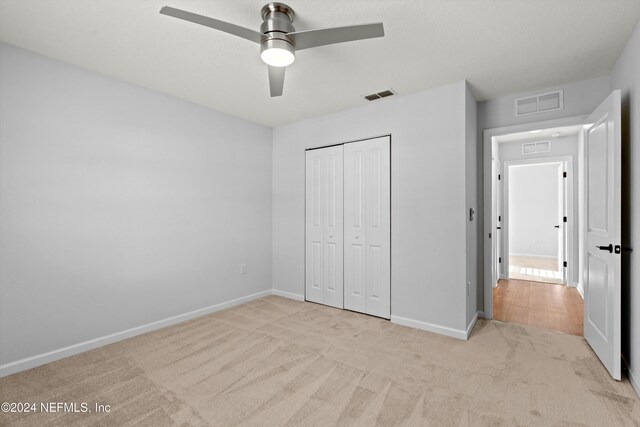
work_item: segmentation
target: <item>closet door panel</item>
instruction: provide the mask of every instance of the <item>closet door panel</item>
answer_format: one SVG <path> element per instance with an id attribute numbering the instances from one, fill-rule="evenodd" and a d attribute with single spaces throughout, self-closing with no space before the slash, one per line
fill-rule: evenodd
<path id="1" fill-rule="evenodd" d="M 366 167 L 365 196 L 365 229 L 367 249 L 366 254 L 367 274 L 366 313 L 385 318 L 390 318 L 390 197 L 390 149 L 389 136 L 365 141 L 367 158 Z"/>
<path id="2" fill-rule="evenodd" d="M 343 229 L 343 146 L 337 146 L 319 150 L 324 154 L 326 176 L 325 181 L 324 240 L 324 287 L 323 292 L 324 304 L 343 309 L 343 281 L 344 275 L 343 266 L 344 262 Z"/>
<path id="3" fill-rule="evenodd" d="M 344 157 L 345 161 L 344 174 L 344 220 L 345 246 L 344 261 L 345 265 L 344 282 L 344 305 L 346 309 L 362 312 L 366 311 L 365 298 L 366 277 L 365 272 L 365 231 L 364 227 L 365 215 L 365 154 L 357 143 L 352 143 L 344 145 Z"/>
<path id="4" fill-rule="evenodd" d="M 390 318 L 390 141 L 388 136 L 374 139 L 345 144 L 345 280 L 344 284 L 345 294 L 345 308 L 385 318 Z"/>
<path id="5" fill-rule="evenodd" d="M 323 166 L 323 155 L 317 150 L 306 152 L 306 210 L 305 263 L 305 296 L 306 300 L 323 304 L 324 274 L 324 205 L 323 200 L 324 196 L 323 185 L 324 175 Z"/>

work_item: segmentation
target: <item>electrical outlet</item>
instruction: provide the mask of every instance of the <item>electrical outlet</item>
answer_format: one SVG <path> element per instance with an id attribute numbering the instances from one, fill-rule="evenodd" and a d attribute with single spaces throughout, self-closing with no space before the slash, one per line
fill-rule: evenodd
<path id="1" fill-rule="evenodd" d="M 247 270 L 246 268 L 246 264 L 241 264 L 240 267 L 240 274 L 246 274 Z"/>

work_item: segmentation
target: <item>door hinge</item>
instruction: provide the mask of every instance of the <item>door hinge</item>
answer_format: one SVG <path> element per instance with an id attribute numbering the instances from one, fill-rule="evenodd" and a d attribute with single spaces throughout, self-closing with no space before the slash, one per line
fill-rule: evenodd
<path id="1" fill-rule="evenodd" d="M 499 216 L 498 219 L 499 222 L 501 222 L 501 216 Z"/>
<path id="2" fill-rule="evenodd" d="M 566 223 L 568 222 L 568 217 L 566 216 L 563 217 L 563 222 Z"/>
<path id="3" fill-rule="evenodd" d="M 501 174 L 498 174 L 498 180 L 501 180 Z"/>
<path id="4" fill-rule="evenodd" d="M 492 233 L 490 232 L 488 236 L 490 240 L 492 237 Z"/>
<path id="5" fill-rule="evenodd" d="M 564 260 L 563 265 L 565 268 L 569 266 L 568 265 L 567 261 L 565 261 Z"/>
<path id="6" fill-rule="evenodd" d="M 500 256 L 499 258 L 499 263 L 503 262 L 502 261 L 502 259 Z"/>
<path id="7" fill-rule="evenodd" d="M 567 172 L 563 172 L 563 178 L 567 178 Z"/>

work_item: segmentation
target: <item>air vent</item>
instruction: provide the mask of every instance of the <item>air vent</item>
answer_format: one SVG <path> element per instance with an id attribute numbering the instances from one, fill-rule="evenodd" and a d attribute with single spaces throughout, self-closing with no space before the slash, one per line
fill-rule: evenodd
<path id="1" fill-rule="evenodd" d="M 396 94 L 395 93 L 392 89 L 388 89 L 380 92 L 368 95 L 366 95 L 363 97 L 369 101 L 372 101 L 386 97 L 387 97 L 391 96 Z"/>
<path id="2" fill-rule="evenodd" d="M 522 146 L 522 155 L 528 155 L 540 153 L 546 153 L 551 151 L 550 146 L 550 141 L 538 141 L 540 142 L 524 143 Z"/>
<path id="3" fill-rule="evenodd" d="M 514 100 L 515 110 L 515 115 L 520 116 L 530 114 L 559 110 L 563 109 L 563 90 L 545 93 L 528 97 L 518 98 Z"/>

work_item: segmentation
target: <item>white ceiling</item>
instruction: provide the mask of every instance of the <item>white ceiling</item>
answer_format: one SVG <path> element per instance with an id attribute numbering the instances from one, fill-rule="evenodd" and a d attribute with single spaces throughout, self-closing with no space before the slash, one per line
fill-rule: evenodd
<path id="1" fill-rule="evenodd" d="M 495 141 L 499 143 L 522 142 L 533 142 L 577 135 L 583 127 L 582 125 L 578 125 L 574 126 L 569 126 L 549 128 L 536 131 L 529 131 L 507 134 L 494 137 Z"/>
<path id="2" fill-rule="evenodd" d="M 469 81 L 478 100 L 595 77 L 608 75 L 640 17 L 640 0 L 483 0 L 285 0 L 296 12 L 295 27 L 299 30 L 383 21 L 386 37 L 298 51 L 296 62 L 288 68 L 283 97 L 269 98 L 266 67 L 259 58 L 259 47 L 243 39 L 159 14 L 164 4 L 256 29 L 261 25 L 260 9 L 268 0 L 0 0 L 0 40 L 33 51 L 131 82 L 223 112 L 269 126 L 280 125 L 365 104 L 362 95 L 390 88 L 403 95 L 464 79 Z"/>

